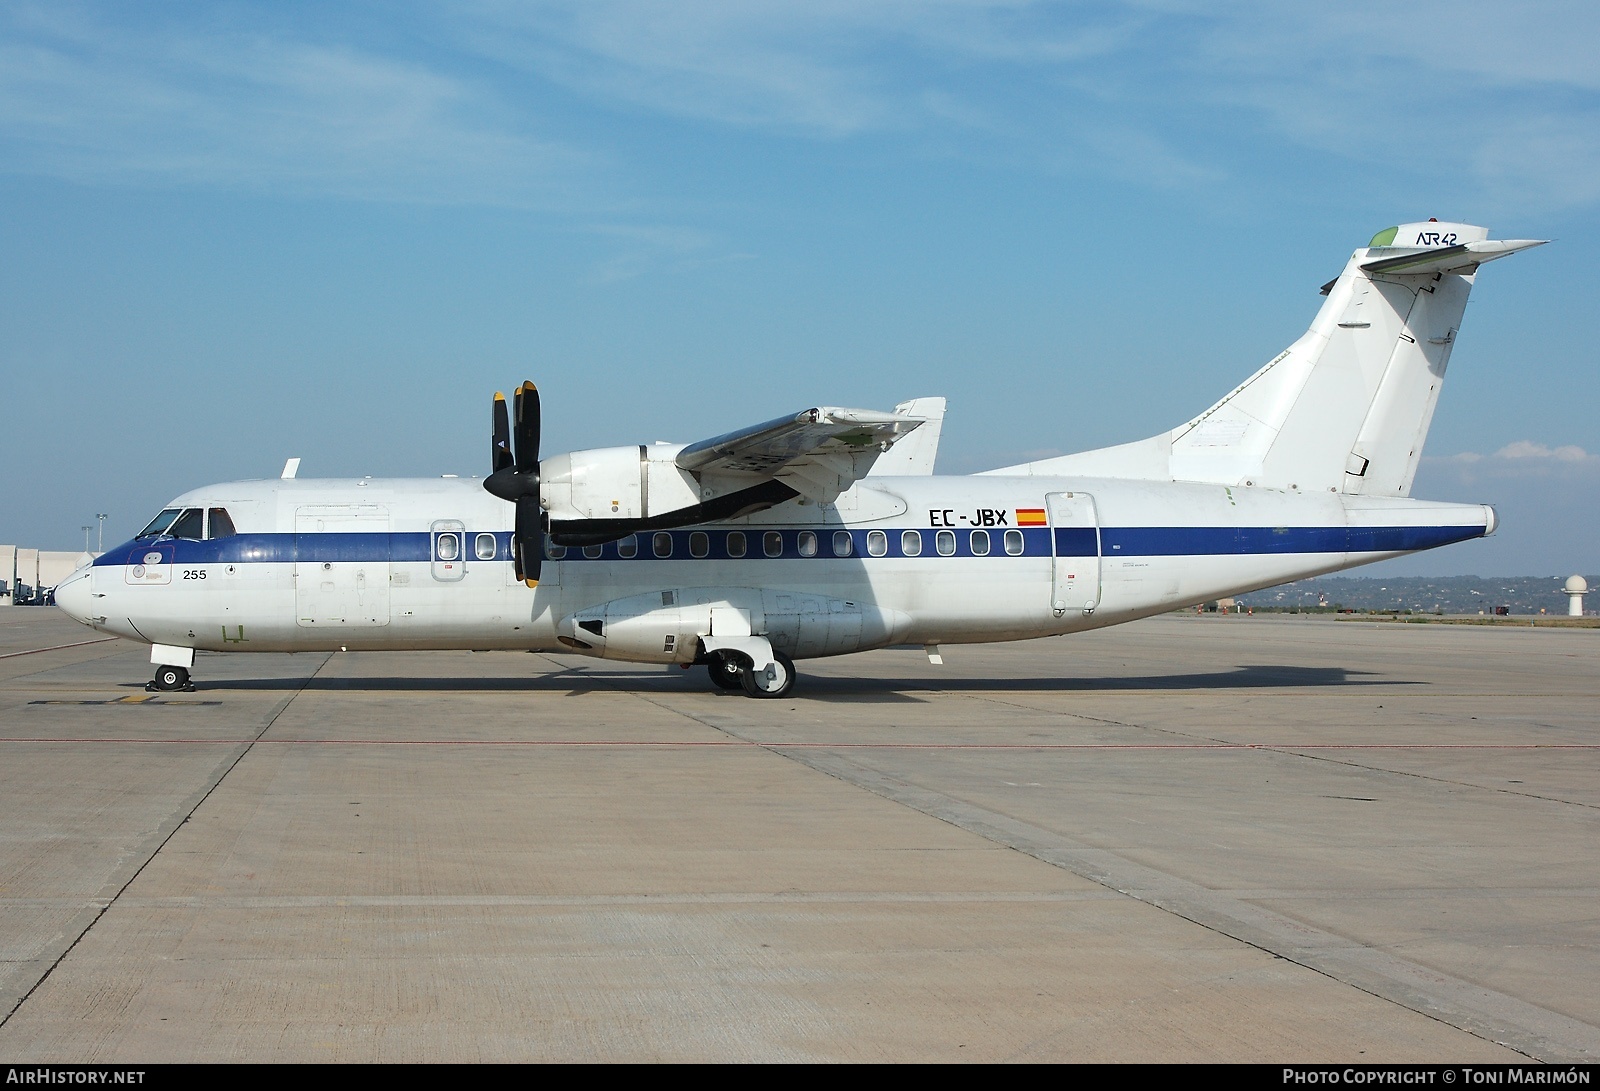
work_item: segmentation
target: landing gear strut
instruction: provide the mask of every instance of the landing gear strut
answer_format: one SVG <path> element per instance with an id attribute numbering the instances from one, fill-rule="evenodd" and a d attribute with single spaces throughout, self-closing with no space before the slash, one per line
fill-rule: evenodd
<path id="1" fill-rule="evenodd" d="M 152 692 L 193 692 L 195 687 L 191 684 L 189 670 L 180 666 L 159 666 L 157 670 L 154 679 L 145 685 L 146 690 Z"/>

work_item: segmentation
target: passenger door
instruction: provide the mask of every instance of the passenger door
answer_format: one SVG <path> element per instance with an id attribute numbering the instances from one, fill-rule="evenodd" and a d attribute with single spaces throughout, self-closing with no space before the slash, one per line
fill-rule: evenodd
<path id="1" fill-rule="evenodd" d="M 1101 590 L 1101 547 L 1096 506 L 1091 494 L 1080 492 L 1059 492 L 1045 495 L 1053 547 L 1052 613 L 1059 618 L 1070 611 L 1090 615 L 1099 605 Z"/>

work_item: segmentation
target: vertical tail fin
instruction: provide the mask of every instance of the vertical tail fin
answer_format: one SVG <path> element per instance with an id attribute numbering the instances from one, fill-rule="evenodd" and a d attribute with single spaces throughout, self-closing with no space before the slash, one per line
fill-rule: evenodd
<path id="1" fill-rule="evenodd" d="M 1489 241 L 1484 227 L 1430 221 L 1388 229 L 1352 255 L 1342 274 L 1323 288 L 1327 298 L 1308 332 L 1204 413 L 1169 432 L 1144 441 L 1014 467 L 994 473 L 1073 474 L 1261 486 L 1299 491 L 1329 491 L 1386 496 L 1408 496 L 1476 271 L 1480 264 L 1541 243 L 1531 240 Z"/>

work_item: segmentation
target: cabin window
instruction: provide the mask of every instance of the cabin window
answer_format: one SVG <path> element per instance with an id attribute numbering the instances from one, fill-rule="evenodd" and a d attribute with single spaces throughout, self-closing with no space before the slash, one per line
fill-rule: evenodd
<path id="1" fill-rule="evenodd" d="M 553 561 L 560 561 L 566 556 L 567 550 L 566 546 L 559 545 L 547 539 L 546 544 L 546 558 Z"/>
<path id="2" fill-rule="evenodd" d="M 873 530 L 868 532 L 867 539 L 867 552 L 874 557 L 881 557 L 887 554 L 887 536 L 885 532 L 880 530 Z"/>
<path id="3" fill-rule="evenodd" d="M 972 530 L 970 534 L 970 551 L 975 556 L 988 556 L 991 546 L 989 533 L 984 530 Z"/>
<path id="4" fill-rule="evenodd" d="M 483 532 L 476 535 L 474 541 L 475 555 L 478 560 L 484 561 L 493 560 L 497 552 L 497 539 L 493 533 Z"/>
<path id="5" fill-rule="evenodd" d="M 184 509 L 179 517 L 171 525 L 165 532 L 172 537 L 196 540 L 202 540 L 204 529 L 204 514 L 203 509 Z"/>
<path id="6" fill-rule="evenodd" d="M 747 549 L 746 535 L 741 531 L 732 531 L 727 534 L 726 545 L 726 551 L 730 558 L 742 558 L 746 555 Z"/>
<path id="7" fill-rule="evenodd" d="M 941 556 L 951 556 L 955 554 L 956 548 L 956 540 L 954 532 L 950 530 L 939 530 L 936 535 L 936 551 Z"/>
<path id="8" fill-rule="evenodd" d="M 593 560 L 601 558 L 603 551 L 603 545 L 588 545 L 583 548 L 583 554 L 585 558 Z"/>
<path id="9" fill-rule="evenodd" d="M 464 578 L 466 569 L 464 562 L 467 545 L 467 536 L 464 524 L 458 520 L 436 520 L 430 526 L 432 563 L 431 574 L 435 580 L 443 582 L 455 582 Z"/>
<path id="10" fill-rule="evenodd" d="M 852 535 L 847 531 L 836 531 L 833 536 L 833 552 L 836 557 L 849 557 L 853 551 L 853 542 Z"/>
<path id="11" fill-rule="evenodd" d="M 638 553 L 638 538 L 634 535 L 628 535 L 618 541 L 617 546 L 618 557 L 625 559 L 630 559 L 636 557 Z"/>
<path id="12" fill-rule="evenodd" d="M 911 557 L 919 556 L 922 551 L 922 540 L 919 530 L 907 530 L 902 533 L 902 552 L 904 556 Z"/>
<path id="13" fill-rule="evenodd" d="M 1024 538 L 1021 530 L 1007 530 L 1004 536 L 1004 548 L 1008 555 L 1017 556 L 1022 554 L 1024 550 Z"/>
<path id="14" fill-rule="evenodd" d="M 206 535 L 208 539 L 219 539 L 234 536 L 237 532 L 227 511 L 222 508 L 211 508 L 208 512 Z"/>
<path id="15" fill-rule="evenodd" d="M 780 557 L 783 552 L 783 537 L 780 531 L 769 531 L 764 534 L 763 541 L 764 552 L 767 557 Z"/>
<path id="16" fill-rule="evenodd" d="M 654 555 L 660 559 L 672 556 L 673 546 L 672 534 L 665 532 L 658 532 L 653 535 L 652 543 Z"/>
<path id="17" fill-rule="evenodd" d="M 164 509 L 158 515 L 136 538 L 141 539 L 160 536 L 167 533 L 170 526 L 182 513 L 182 509 Z"/>
<path id="18" fill-rule="evenodd" d="M 816 533 L 811 531 L 803 531 L 798 534 L 797 546 L 799 554 L 803 557 L 816 557 L 818 550 L 818 542 Z"/>
<path id="19" fill-rule="evenodd" d="M 691 533 L 689 537 L 689 547 L 692 558 L 706 558 L 709 553 L 709 534 L 697 531 Z"/>

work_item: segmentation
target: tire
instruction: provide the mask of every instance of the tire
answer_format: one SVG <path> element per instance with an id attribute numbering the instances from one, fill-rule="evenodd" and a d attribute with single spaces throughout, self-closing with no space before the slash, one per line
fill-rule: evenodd
<path id="1" fill-rule="evenodd" d="M 730 657 L 714 653 L 707 664 L 707 670 L 711 681 L 716 688 L 725 691 L 738 691 L 743 688 L 740 665 Z"/>
<path id="2" fill-rule="evenodd" d="M 158 690 L 165 691 L 181 691 L 189 684 L 189 672 L 185 668 L 177 666 L 163 666 L 158 668 L 155 677 L 155 685 Z"/>
<path id="3" fill-rule="evenodd" d="M 747 668 L 739 671 L 740 682 L 746 694 L 753 698 L 775 699 L 785 697 L 792 689 L 796 676 L 793 662 L 783 653 L 775 651 L 772 667 L 767 671 L 757 672 Z"/>

